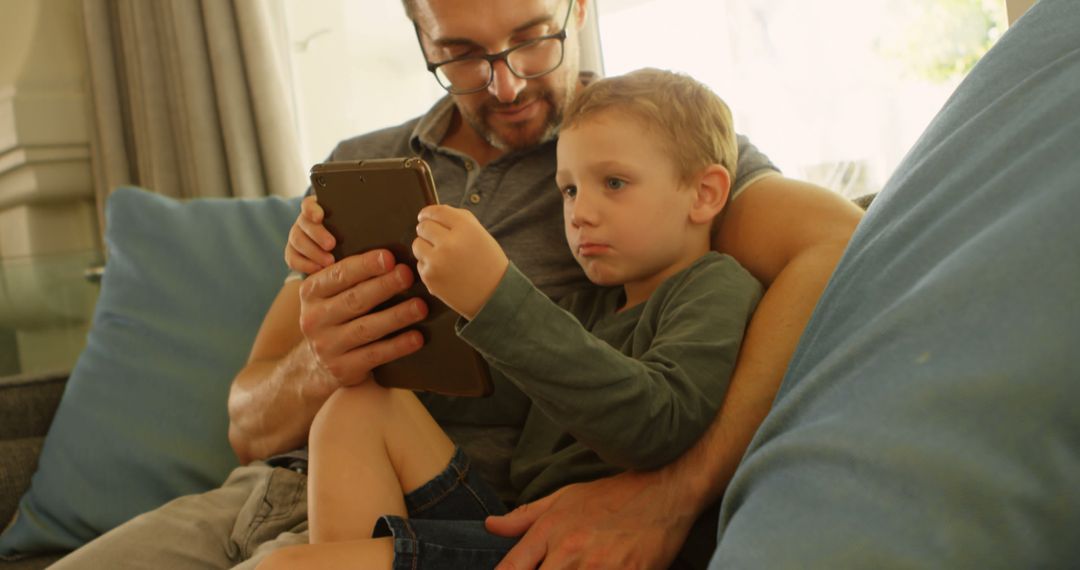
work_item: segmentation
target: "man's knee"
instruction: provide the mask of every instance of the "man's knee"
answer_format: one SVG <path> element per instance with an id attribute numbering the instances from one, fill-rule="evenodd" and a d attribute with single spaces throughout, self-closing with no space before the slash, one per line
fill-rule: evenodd
<path id="1" fill-rule="evenodd" d="M 294 569 L 302 567 L 302 561 L 300 556 L 302 553 L 301 546 L 290 546 L 277 549 L 262 559 L 256 567 L 256 570 L 285 570 Z"/>

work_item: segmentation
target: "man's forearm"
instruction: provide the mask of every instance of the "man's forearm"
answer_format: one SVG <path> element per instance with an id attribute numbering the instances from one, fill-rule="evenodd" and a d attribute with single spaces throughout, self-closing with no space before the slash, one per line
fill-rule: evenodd
<path id="1" fill-rule="evenodd" d="M 237 376 L 232 386 L 229 397 L 229 413 L 230 417 L 229 440 L 242 465 L 257 459 L 265 459 L 276 454 L 298 449 L 306 444 L 309 429 L 315 415 L 335 388 L 333 382 L 317 364 L 306 343 L 301 342 L 278 361 L 250 361 Z"/>
<path id="2" fill-rule="evenodd" d="M 768 412 L 806 324 L 846 245 L 838 243 L 818 246 L 804 252 L 791 261 L 776 278 L 766 292 L 749 324 L 728 392 L 717 416 L 700 440 L 683 456 L 662 470 L 663 477 L 686 491 L 682 494 L 686 508 L 698 513 L 721 497 L 754 434 Z"/>

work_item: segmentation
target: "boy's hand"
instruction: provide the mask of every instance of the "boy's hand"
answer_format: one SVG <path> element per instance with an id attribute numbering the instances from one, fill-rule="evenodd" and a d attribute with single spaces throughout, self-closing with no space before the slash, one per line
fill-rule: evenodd
<path id="1" fill-rule="evenodd" d="M 314 196 L 308 196 L 302 200 L 300 213 L 296 221 L 289 231 L 287 245 L 285 251 L 285 261 L 290 269 L 310 275 L 335 263 L 331 252 L 337 241 L 322 224 L 324 212 Z"/>
<path id="2" fill-rule="evenodd" d="M 412 250 L 418 261 L 418 273 L 430 292 L 466 319 L 473 319 L 490 297 L 505 273 L 509 261 L 497 242 L 483 227 L 471 212 L 443 205 L 436 205 L 423 208 L 418 217 L 417 238 L 413 243 Z"/>

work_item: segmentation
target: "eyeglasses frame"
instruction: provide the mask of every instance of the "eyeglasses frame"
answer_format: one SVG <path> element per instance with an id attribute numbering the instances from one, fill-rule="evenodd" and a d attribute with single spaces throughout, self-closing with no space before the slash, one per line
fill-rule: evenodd
<path id="1" fill-rule="evenodd" d="M 462 95 L 476 93 L 487 89 L 494 80 L 495 63 L 502 60 L 509 71 L 516 77 L 523 79 L 535 79 L 553 72 L 561 66 L 565 57 L 565 41 L 567 37 L 567 26 L 575 1 L 570 0 L 562 28 L 559 32 L 537 37 L 494 54 L 470 55 L 435 63 L 429 60 L 423 45 L 420 28 L 414 20 L 414 29 L 428 71 L 435 75 L 438 84 L 448 92 L 455 95 Z M 558 62 L 550 69 L 542 73 L 531 75 L 520 75 L 508 61 L 509 55 L 518 50 L 552 39 L 560 41 L 560 57 Z M 489 67 L 489 79 L 483 86 L 473 89 L 462 91 L 456 91 L 451 87 L 443 85 L 436 72 L 437 68 L 449 64 L 461 62 L 469 60 L 487 60 Z"/>

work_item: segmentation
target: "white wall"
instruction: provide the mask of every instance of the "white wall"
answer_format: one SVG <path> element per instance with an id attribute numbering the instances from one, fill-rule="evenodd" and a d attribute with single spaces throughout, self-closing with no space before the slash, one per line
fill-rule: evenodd
<path id="1" fill-rule="evenodd" d="M 0 0 L 0 123 L 0 375 L 18 371 L 35 371 L 68 367 L 84 343 L 87 319 L 96 292 L 81 276 L 87 265 L 98 259 L 100 248 L 90 160 L 90 113 L 80 0 Z"/>

